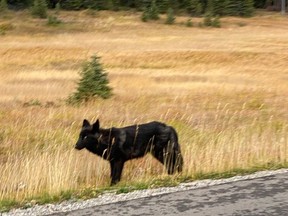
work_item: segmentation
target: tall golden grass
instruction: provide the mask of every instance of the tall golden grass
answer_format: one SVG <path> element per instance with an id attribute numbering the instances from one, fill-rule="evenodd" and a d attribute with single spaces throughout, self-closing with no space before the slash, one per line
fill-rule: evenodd
<path id="1" fill-rule="evenodd" d="M 256 166 L 263 167 L 268 165 L 287 166 L 288 126 L 288 84 L 287 69 L 288 52 L 286 48 L 288 44 L 287 17 L 265 13 L 250 19 L 232 18 L 222 18 L 222 29 L 198 28 L 187 28 L 183 23 L 186 17 L 178 17 L 176 26 L 164 26 L 161 21 L 154 23 L 141 23 L 139 14 L 100 12 L 93 18 L 84 12 L 61 12 L 60 17 L 64 23 L 61 27 L 49 27 L 42 21 L 29 18 L 26 12 L 15 12 L 12 19 L 0 18 L 0 22 L 11 22 L 13 28 L 0 38 L 0 199 L 14 199 L 18 201 L 44 193 L 56 194 L 62 191 L 91 187 L 100 188 L 109 185 L 109 167 L 107 162 L 85 151 L 74 151 L 74 145 L 78 136 L 83 118 L 94 120 L 99 118 L 103 127 L 120 126 L 158 120 L 174 126 L 178 132 L 184 158 L 184 167 L 183 176 L 196 176 L 200 173 L 225 172 L 237 169 L 250 169 Z M 95 53 L 102 57 L 102 62 L 109 75 L 111 85 L 114 89 L 114 96 L 108 100 L 96 100 L 86 105 L 75 107 L 65 105 L 64 99 L 75 90 L 81 63 Z M 122 182 L 144 182 L 166 175 L 163 167 L 150 156 L 126 163 Z"/>

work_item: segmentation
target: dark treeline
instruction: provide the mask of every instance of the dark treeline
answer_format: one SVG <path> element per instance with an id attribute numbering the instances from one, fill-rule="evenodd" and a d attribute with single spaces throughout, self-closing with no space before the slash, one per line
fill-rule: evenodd
<path id="1" fill-rule="evenodd" d="M 177 12 L 178 11 L 185 11 L 192 15 L 200 15 L 205 13 L 208 11 L 216 15 L 225 15 L 248 16 L 252 15 L 254 8 L 269 8 L 275 10 L 280 9 L 281 4 L 281 0 L 154 0 L 155 1 L 160 13 L 164 13 L 170 8 Z M 122 10 L 132 8 L 141 11 L 150 6 L 153 0 L 50 0 L 46 0 L 48 7 L 55 8 L 56 4 L 59 3 L 61 8 L 67 10 L 95 9 L 96 10 Z M 33 5 L 34 0 L 7 0 L 10 9 L 21 9 L 29 7 Z"/>

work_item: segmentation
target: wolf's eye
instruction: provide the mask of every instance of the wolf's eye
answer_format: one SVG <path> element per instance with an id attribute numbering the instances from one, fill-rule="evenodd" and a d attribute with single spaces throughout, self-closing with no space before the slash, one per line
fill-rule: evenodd
<path id="1" fill-rule="evenodd" d="M 88 136 L 84 136 L 83 139 L 83 140 L 87 139 Z"/>

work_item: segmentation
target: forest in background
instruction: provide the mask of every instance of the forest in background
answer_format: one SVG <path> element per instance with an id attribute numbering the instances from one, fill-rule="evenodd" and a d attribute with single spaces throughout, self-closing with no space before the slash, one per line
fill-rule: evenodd
<path id="1" fill-rule="evenodd" d="M 211 12 L 215 15 L 226 16 L 232 15 L 233 16 L 251 16 L 253 13 L 255 8 L 259 8 L 271 10 L 281 10 L 281 0 L 39 0 L 41 1 L 45 1 L 49 8 L 55 8 L 58 3 L 61 8 L 67 10 L 95 9 L 96 10 L 112 10 L 116 11 L 120 10 L 135 9 L 139 11 L 143 11 L 144 10 L 151 5 L 153 1 L 154 1 L 159 9 L 159 13 L 166 13 L 169 8 L 171 8 L 177 12 L 186 12 L 192 16 L 196 16 L 201 15 L 207 12 L 207 11 Z M 10 9 L 18 10 L 31 7 L 34 3 L 34 0 L 7 0 L 8 5 Z"/>

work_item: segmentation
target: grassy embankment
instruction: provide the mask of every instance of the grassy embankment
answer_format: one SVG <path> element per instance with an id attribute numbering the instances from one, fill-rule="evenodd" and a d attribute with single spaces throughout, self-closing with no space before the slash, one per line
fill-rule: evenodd
<path id="1" fill-rule="evenodd" d="M 86 151 L 75 151 L 73 147 L 78 135 L 83 118 L 93 120 L 100 118 L 103 127 L 120 126 L 157 120 L 165 122 L 175 127 L 179 134 L 185 164 L 183 174 L 167 178 L 162 166 L 150 156 L 126 164 L 122 181 L 117 188 L 118 192 L 125 192 L 135 188 L 144 188 L 206 177 L 218 177 L 250 172 L 261 169 L 287 167 L 288 145 L 288 49 L 288 19 L 274 14 L 261 14 L 249 19 L 233 18 L 222 18 L 222 28 L 218 29 L 193 27 L 189 29 L 183 24 L 187 18 L 178 16 L 176 25 L 168 26 L 163 24 L 163 19 L 154 23 L 141 23 L 139 14 L 100 12 L 93 16 L 84 12 L 61 12 L 59 17 L 64 23 L 56 27 L 45 26 L 46 21 L 31 18 L 26 12 L 16 12 L 0 17 L 0 26 L 5 27 L 5 35 L 0 36 L 0 204 L 2 210 L 6 208 L 30 201 L 42 203 L 75 197 L 89 197 L 101 192 L 109 183 L 109 164 Z M 76 107 L 67 106 L 63 101 L 75 88 L 81 63 L 95 53 L 102 58 L 102 63 L 109 74 L 109 78 L 115 94 L 110 100 L 98 100 L 84 106 Z M 195 18 L 194 22 L 201 21 Z"/>

